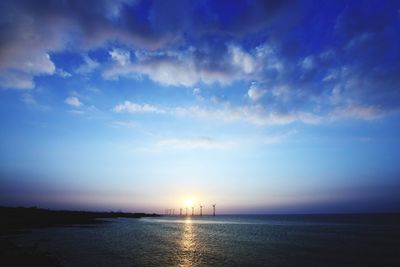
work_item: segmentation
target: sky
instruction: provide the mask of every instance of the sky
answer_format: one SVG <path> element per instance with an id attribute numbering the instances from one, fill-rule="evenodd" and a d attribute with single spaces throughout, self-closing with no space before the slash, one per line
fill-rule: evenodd
<path id="1" fill-rule="evenodd" d="M 145 1 L 135 0 L 41 1 L 2 0 L 0 8 L 0 206 L 33 206 L 58 209 L 115 210 L 162 213 L 168 208 L 179 210 L 191 199 L 197 208 L 202 203 L 205 213 L 212 213 L 211 204 L 217 203 L 217 213 L 301 213 L 400 212 L 400 1 L 206 1 Z"/>

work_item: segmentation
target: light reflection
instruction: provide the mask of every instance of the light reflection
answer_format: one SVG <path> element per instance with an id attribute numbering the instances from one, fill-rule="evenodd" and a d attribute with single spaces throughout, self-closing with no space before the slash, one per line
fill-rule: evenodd
<path id="1" fill-rule="evenodd" d="M 199 255 L 196 255 L 197 245 L 196 238 L 195 227 L 192 222 L 191 218 L 187 218 L 182 226 L 182 232 L 180 244 L 180 250 L 178 254 L 179 258 L 179 266 L 185 267 L 187 266 L 191 266 L 195 265 L 196 261 L 197 258 L 198 260 Z"/>

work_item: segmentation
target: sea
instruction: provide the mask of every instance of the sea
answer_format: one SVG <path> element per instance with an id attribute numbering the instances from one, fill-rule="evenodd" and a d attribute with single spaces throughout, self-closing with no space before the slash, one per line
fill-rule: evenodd
<path id="1" fill-rule="evenodd" d="M 108 219 L 106 223 L 87 225 L 44 228 L 30 230 L 17 236 L 15 240 L 18 245 L 32 247 L 36 250 L 57 258 L 62 266 L 400 266 L 400 216 L 387 214 L 353 215 L 230 215 L 191 217 L 163 217 L 132 219 L 124 218 Z"/>

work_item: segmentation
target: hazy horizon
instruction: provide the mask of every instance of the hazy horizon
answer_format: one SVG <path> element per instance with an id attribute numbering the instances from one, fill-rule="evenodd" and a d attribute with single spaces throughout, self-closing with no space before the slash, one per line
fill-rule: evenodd
<path id="1" fill-rule="evenodd" d="M 7 1 L 0 2 L 0 206 L 33 206 L 55 209 L 104 210 L 157 213 L 173 208 L 177 214 L 182 207 L 204 205 L 208 214 L 212 211 L 211 204 L 217 203 L 217 214 L 361 213 L 370 212 L 400 212 L 400 1 L 163 1 Z"/>

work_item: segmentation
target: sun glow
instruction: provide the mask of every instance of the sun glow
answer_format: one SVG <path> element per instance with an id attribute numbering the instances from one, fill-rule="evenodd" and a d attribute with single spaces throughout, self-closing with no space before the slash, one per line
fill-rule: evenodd
<path id="1" fill-rule="evenodd" d="M 186 199 L 185 201 L 185 205 L 188 207 L 192 207 L 193 203 L 193 200 L 191 199 Z"/>

